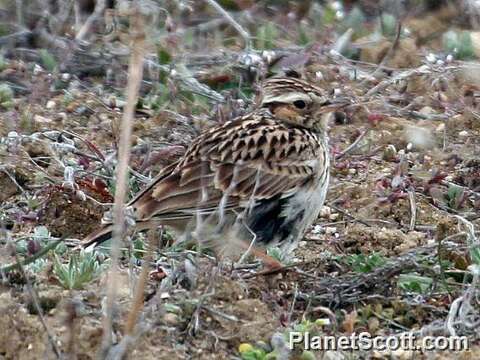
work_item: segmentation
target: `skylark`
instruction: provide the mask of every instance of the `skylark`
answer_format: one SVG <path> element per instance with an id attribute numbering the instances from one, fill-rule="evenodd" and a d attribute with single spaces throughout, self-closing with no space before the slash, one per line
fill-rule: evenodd
<path id="1" fill-rule="evenodd" d="M 172 226 L 176 231 L 196 230 L 198 235 L 199 224 L 211 224 L 207 228 L 218 234 L 224 234 L 235 227 L 236 236 L 245 244 L 279 245 L 288 251 L 294 247 L 317 217 L 325 199 L 329 181 L 329 157 L 326 116 L 344 102 L 335 103 L 326 97 L 323 90 L 304 80 L 284 77 L 268 79 L 264 82 L 258 108 L 248 114 L 209 129 L 196 138 L 183 156 L 176 162 L 165 168 L 146 188 L 139 192 L 129 204 L 134 209 L 137 230 L 159 225 Z M 98 244 L 110 238 L 112 224 L 107 224 L 83 240 L 82 245 Z"/>

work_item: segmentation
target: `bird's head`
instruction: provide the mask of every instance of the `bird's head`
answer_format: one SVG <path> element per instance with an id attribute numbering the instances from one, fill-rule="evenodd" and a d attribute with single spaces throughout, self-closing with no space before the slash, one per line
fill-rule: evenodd
<path id="1" fill-rule="evenodd" d="M 337 99 L 329 98 L 324 90 L 302 79 L 286 77 L 269 78 L 263 83 L 260 101 L 260 106 L 264 108 L 268 108 L 277 119 L 286 123 L 311 129 L 317 132 L 326 132 L 327 128 L 327 117 L 326 115 L 348 104 L 347 99 Z"/>

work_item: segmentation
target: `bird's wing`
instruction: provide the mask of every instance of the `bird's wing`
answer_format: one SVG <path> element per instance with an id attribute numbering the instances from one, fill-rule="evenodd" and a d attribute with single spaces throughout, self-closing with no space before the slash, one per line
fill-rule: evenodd
<path id="1" fill-rule="evenodd" d="M 250 115 L 246 118 L 242 118 L 212 129 L 204 133 L 197 139 L 171 172 L 163 172 L 144 190 L 132 200 L 131 204 L 136 210 L 139 219 L 191 216 L 198 211 L 208 213 L 218 209 L 243 208 L 252 200 L 268 199 L 278 195 L 288 196 L 313 179 L 320 166 L 325 163 L 325 154 L 320 140 L 312 133 L 305 129 L 289 128 L 261 115 L 254 116 Z"/>

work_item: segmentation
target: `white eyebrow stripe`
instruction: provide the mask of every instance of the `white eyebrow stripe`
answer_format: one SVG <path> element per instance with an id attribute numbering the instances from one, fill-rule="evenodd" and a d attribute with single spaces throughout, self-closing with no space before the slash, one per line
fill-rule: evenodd
<path id="1" fill-rule="evenodd" d="M 287 103 L 291 103 L 298 100 L 302 100 L 310 103 L 312 102 L 312 98 L 308 95 L 304 93 L 298 92 L 288 92 L 290 93 L 285 93 L 277 95 L 273 94 L 268 94 L 264 97 L 262 102 L 265 103 L 276 102 Z"/>

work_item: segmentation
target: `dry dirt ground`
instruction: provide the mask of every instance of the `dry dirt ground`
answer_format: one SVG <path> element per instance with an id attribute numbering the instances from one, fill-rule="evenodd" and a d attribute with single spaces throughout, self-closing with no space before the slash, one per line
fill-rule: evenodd
<path id="1" fill-rule="evenodd" d="M 477 237 L 480 219 L 480 115 L 477 97 L 479 65 L 448 59 L 443 55 L 428 59 L 421 40 L 430 34 L 415 34 L 402 40 L 383 70 L 374 64 L 382 55 L 365 49 L 360 63 L 323 51 L 323 44 L 300 51 L 285 51 L 284 64 L 294 64 L 299 73 L 327 89 L 352 97 L 356 104 L 331 118 L 332 179 L 327 202 L 319 218 L 291 257 L 281 259 L 287 267 L 282 273 L 265 276 L 254 275 L 262 266 L 251 257 L 240 267 L 195 247 L 186 249 L 168 239 L 166 231 L 157 234 L 159 244 L 145 292 L 145 302 L 131 352 L 132 358 L 143 359 L 288 359 L 478 359 L 480 354 L 478 324 L 478 275 L 472 274 L 480 259 Z M 100 348 L 109 252 L 100 250 L 94 257 L 100 269 L 77 289 L 66 289 L 56 269 L 79 251 L 70 247 L 95 228 L 112 201 L 114 158 L 123 106 L 122 94 L 104 77 L 81 77 L 52 72 L 27 61 L 10 60 L 0 73 L 0 81 L 29 89 L 28 93 L 16 92 L 13 103 L 0 111 L 0 218 L 2 222 L 0 304 L 0 359 L 56 358 L 51 342 L 64 354 L 79 359 L 94 359 Z M 193 93 L 170 72 L 155 96 L 162 101 L 145 96 L 143 105 L 138 108 L 133 138 L 131 195 L 161 168 L 181 155 L 189 141 L 202 129 L 253 107 L 254 80 L 244 68 L 222 65 L 199 70 L 197 77 L 227 98 L 228 102 L 216 105 Z M 411 330 L 421 335 L 443 335 L 448 318 L 459 335 L 469 336 L 471 350 L 460 352 L 416 352 L 404 350 L 393 352 L 307 352 L 286 350 L 286 337 L 292 329 L 326 335 L 347 335 L 367 331 L 373 335 L 389 335 Z M 121 340 L 143 254 L 144 235 L 136 235 L 134 244 L 122 252 L 117 301 L 114 316 L 114 341 Z M 22 258 L 31 258 L 57 237 L 67 236 L 66 242 L 23 269 L 26 274 L 6 267 Z M 452 311 L 452 302 L 467 294 L 463 299 L 463 314 Z M 241 77 L 248 80 L 241 92 L 235 80 Z M 260 53 L 258 61 L 268 67 L 268 56 Z M 241 344 L 253 347 L 250 352 L 238 352 Z M 411 30 L 423 28 L 412 19 Z M 36 294 L 42 317 L 31 294 Z M 151 83 L 142 94 L 152 94 Z M 388 52 L 393 40 L 384 42 Z M 231 88 L 224 86 L 224 81 L 236 84 Z M 240 67 L 242 55 L 235 57 Z"/>

